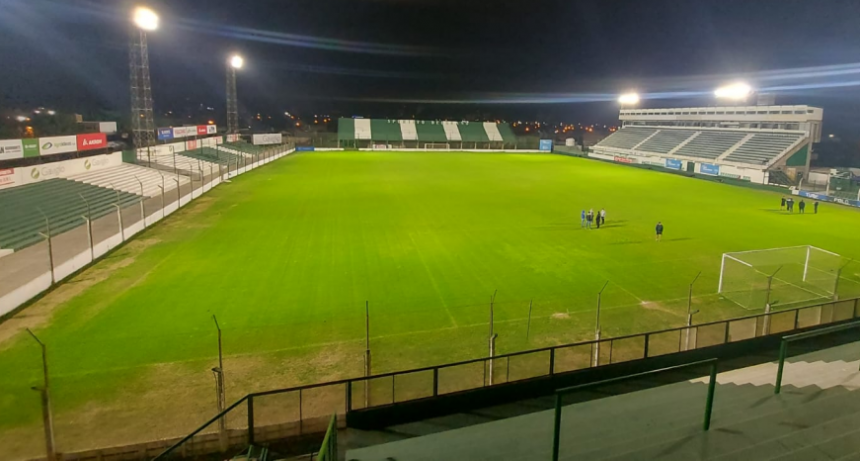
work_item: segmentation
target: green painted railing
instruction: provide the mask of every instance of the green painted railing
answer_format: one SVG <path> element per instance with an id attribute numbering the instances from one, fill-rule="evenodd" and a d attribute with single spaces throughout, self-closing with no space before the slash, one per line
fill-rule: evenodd
<path id="1" fill-rule="evenodd" d="M 611 379 L 559 389 L 556 393 L 552 455 L 552 461 L 559 461 L 561 421 L 563 406 L 563 396 L 588 388 L 623 381 L 649 375 L 675 370 L 706 365 L 710 365 L 710 374 L 707 397 L 706 399 L 703 431 L 709 431 L 716 381 L 718 359 L 709 359 L 681 365 L 629 375 Z"/>
<path id="2" fill-rule="evenodd" d="M 781 341 L 778 366 L 774 392 L 776 394 L 780 394 L 785 361 L 788 353 L 788 347 L 789 343 L 802 340 L 825 335 L 832 333 L 856 328 L 860 328 L 860 321 L 858 321 L 829 327 L 807 332 L 784 336 Z"/>
<path id="3" fill-rule="evenodd" d="M 337 416 L 335 413 L 331 418 L 330 422 L 319 452 L 316 458 L 317 461 L 338 461 L 337 428 Z"/>

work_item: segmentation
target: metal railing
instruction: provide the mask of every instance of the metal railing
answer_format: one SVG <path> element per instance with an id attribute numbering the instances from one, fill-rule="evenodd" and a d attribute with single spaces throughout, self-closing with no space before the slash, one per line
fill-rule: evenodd
<path id="1" fill-rule="evenodd" d="M 704 432 L 709 430 L 715 389 L 718 359 L 709 359 L 660 369 L 628 375 L 606 380 L 563 388 L 556 390 L 555 396 L 554 425 L 553 435 L 552 458 L 553 461 L 558 461 L 559 457 L 561 425 L 561 421 L 563 406 L 563 397 L 577 391 L 592 387 L 619 382 L 659 373 L 675 370 L 700 366 L 708 364 L 710 368 L 708 391 L 706 401 L 703 428 Z"/>
<path id="2" fill-rule="evenodd" d="M 784 336 L 781 341 L 778 366 L 774 392 L 776 394 L 780 394 L 785 361 L 787 357 L 789 343 L 802 340 L 825 335 L 837 332 L 851 329 L 860 328 L 860 322 L 850 322 L 852 323 L 843 324 L 817 330 L 791 335 Z"/>
<path id="3" fill-rule="evenodd" d="M 746 340 L 860 317 L 860 297 L 816 305 L 651 332 L 567 344 L 420 368 L 249 394 L 244 397 L 160 454 L 156 459 L 166 459 L 171 453 L 198 450 L 187 446 L 200 443 L 201 447 L 218 448 L 218 430 L 214 425 L 222 418 L 227 418 L 228 437 L 232 445 L 257 442 L 311 433 L 322 433 L 333 409 L 339 414 L 446 395 L 611 364 L 637 360 Z M 592 361 L 596 351 L 597 361 Z"/>
<path id="4" fill-rule="evenodd" d="M 331 418 L 330 422 L 317 457 L 317 461 L 338 461 L 337 429 L 337 416 L 335 413 Z"/>

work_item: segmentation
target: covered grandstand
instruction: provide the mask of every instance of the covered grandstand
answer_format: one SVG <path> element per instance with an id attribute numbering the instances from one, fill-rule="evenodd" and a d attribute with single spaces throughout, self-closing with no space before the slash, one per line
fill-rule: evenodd
<path id="1" fill-rule="evenodd" d="M 405 120 L 340 118 L 338 122 L 338 147 L 377 148 L 457 149 L 480 149 L 515 148 L 518 141 L 509 124 L 490 122 Z"/>
<path id="2" fill-rule="evenodd" d="M 636 109 L 622 110 L 619 116 L 622 128 L 595 145 L 590 156 L 623 163 L 637 163 L 658 165 L 694 173 L 729 177 L 762 184 L 775 183 L 786 185 L 795 184 L 808 174 L 813 142 L 820 142 L 822 109 L 806 106 L 744 106 L 737 107 L 682 108 L 672 109 Z"/>

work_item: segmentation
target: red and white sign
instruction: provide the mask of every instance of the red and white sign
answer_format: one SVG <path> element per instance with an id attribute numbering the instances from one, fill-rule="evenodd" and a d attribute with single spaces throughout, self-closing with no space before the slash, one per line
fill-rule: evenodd
<path id="1" fill-rule="evenodd" d="M 215 125 L 208 125 L 207 128 L 207 134 L 217 134 L 217 126 Z"/>
<path id="2" fill-rule="evenodd" d="M 15 169 L 0 169 L 0 188 L 10 187 L 16 185 L 16 180 Z"/>
<path id="3" fill-rule="evenodd" d="M 197 135 L 200 136 L 206 135 L 208 130 L 206 125 L 200 125 L 202 126 L 197 126 Z"/>
<path id="4" fill-rule="evenodd" d="M 625 157 L 614 156 L 614 160 L 615 162 L 624 163 L 634 163 L 633 159 Z"/>
<path id="5" fill-rule="evenodd" d="M 186 150 L 194 150 L 198 148 L 198 141 L 196 140 L 188 140 L 190 141 L 186 141 Z"/>
<path id="6" fill-rule="evenodd" d="M 77 136 L 77 151 L 83 151 L 106 148 L 107 146 L 107 138 L 105 133 L 94 133 L 90 134 L 82 134 Z"/>

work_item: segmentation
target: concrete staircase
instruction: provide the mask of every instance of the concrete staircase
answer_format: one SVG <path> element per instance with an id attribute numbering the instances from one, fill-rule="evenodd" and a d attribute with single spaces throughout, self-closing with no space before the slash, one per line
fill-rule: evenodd
<path id="1" fill-rule="evenodd" d="M 561 460 L 860 460 L 860 392 L 855 391 L 860 383 L 860 361 L 845 361 L 860 356 L 860 342 L 793 357 L 786 365 L 781 395 L 772 393 L 777 364 L 768 363 L 721 373 L 718 377 L 711 431 L 703 433 L 702 427 L 707 381 L 699 378 L 566 406 L 562 422 Z M 459 416 L 458 424 L 451 417 L 389 428 L 379 438 L 382 444 L 349 450 L 345 459 L 360 461 L 402 461 L 463 459 L 476 460 L 550 460 L 553 413 L 550 409 L 523 414 L 522 404 L 546 409 L 547 399 L 535 400 Z"/>

